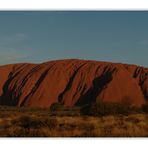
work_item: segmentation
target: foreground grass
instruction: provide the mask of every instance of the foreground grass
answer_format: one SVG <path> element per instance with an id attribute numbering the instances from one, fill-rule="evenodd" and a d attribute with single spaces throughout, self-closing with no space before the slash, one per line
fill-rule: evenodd
<path id="1" fill-rule="evenodd" d="M 113 115 L 101 117 L 83 116 L 73 115 L 74 116 L 69 116 L 63 115 L 65 116 L 60 116 L 50 115 L 49 110 L 37 109 L 20 109 L 12 108 L 8 107 L 10 108 L 0 108 L 0 136 L 3 137 L 147 137 L 148 135 L 148 115 L 146 114 L 136 114 L 125 116 L 122 115 L 112 116 Z"/>

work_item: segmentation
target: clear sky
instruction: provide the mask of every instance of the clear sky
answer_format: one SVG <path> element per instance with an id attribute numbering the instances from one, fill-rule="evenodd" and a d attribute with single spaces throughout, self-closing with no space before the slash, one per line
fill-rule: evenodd
<path id="1" fill-rule="evenodd" d="M 38 63 L 56 59 L 75 58 L 94 60 L 118 62 L 142 65 L 148 67 L 148 12 L 90 12 L 66 12 L 62 11 L 36 12 L 4 12 L 0 11 L 0 64 L 16 63 L 21 62 L 29 62 Z"/>

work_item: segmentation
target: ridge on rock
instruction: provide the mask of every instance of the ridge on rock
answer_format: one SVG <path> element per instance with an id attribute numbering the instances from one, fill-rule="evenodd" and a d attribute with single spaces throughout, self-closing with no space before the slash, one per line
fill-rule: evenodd
<path id="1" fill-rule="evenodd" d="M 119 102 L 125 97 L 129 97 L 132 101 L 134 106 L 140 106 L 147 101 L 148 97 L 148 69 L 134 65 L 123 64 L 117 63 L 104 62 L 84 60 L 70 59 L 65 60 L 61 60 L 51 61 L 45 63 L 39 64 L 13 64 L 4 66 L 0 66 L 0 105 L 19 106 L 42 107 L 49 107 L 52 103 L 56 102 L 60 102 L 66 106 L 73 106 L 77 105 L 79 106 L 95 102 L 102 100 L 112 102 Z"/>

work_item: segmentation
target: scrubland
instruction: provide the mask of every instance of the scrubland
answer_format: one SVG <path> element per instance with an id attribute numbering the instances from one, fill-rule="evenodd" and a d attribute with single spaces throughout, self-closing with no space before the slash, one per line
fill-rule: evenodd
<path id="1" fill-rule="evenodd" d="M 31 109 L 27 108 L 7 107 L 0 107 L 0 136 L 3 137 L 148 137 L 148 113 L 134 113 L 127 115 L 120 114 L 100 116 L 92 116 L 79 114 L 80 112 L 79 108 L 71 110 L 66 109 L 64 110 L 57 110 L 52 112 L 48 109 Z"/>

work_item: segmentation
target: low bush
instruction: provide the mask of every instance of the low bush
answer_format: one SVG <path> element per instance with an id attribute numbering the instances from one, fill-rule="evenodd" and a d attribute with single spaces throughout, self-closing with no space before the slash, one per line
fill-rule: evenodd
<path id="1" fill-rule="evenodd" d="M 148 103 L 146 103 L 142 105 L 142 110 L 144 113 L 148 113 Z"/>
<path id="2" fill-rule="evenodd" d="M 26 115 L 25 115 L 23 116 L 22 116 L 18 119 L 14 121 L 13 120 L 13 124 L 17 124 L 16 125 L 27 129 L 32 128 L 38 128 L 43 126 L 43 123 L 40 119 Z"/>
<path id="3" fill-rule="evenodd" d="M 38 129 L 44 127 L 51 129 L 56 128 L 58 126 L 58 122 L 57 119 L 53 118 L 45 117 L 41 117 L 37 118 L 39 117 L 35 117 L 24 115 L 14 120 L 12 120 L 12 125 L 14 126 L 21 127 L 25 129 Z"/>
<path id="4" fill-rule="evenodd" d="M 84 106 L 83 108 L 82 106 L 81 113 L 82 115 L 86 115 L 97 116 L 101 116 L 113 114 L 116 114 L 117 113 L 116 109 L 117 111 L 117 107 L 116 104 L 112 103 L 104 102 L 100 101 L 100 102 L 93 104 Z"/>
<path id="5" fill-rule="evenodd" d="M 124 97 L 119 103 L 107 102 L 100 101 L 96 103 L 89 105 L 87 105 L 81 108 L 81 114 L 84 115 L 99 116 L 112 115 L 116 115 L 118 114 L 127 115 L 132 113 L 138 109 L 132 106 L 132 102 L 129 97 Z"/>
<path id="6" fill-rule="evenodd" d="M 50 111 L 52 112 L 57 111 L 61 111 L 63 109 L 63 105 L 59 103 L 53 103 L 50 107 Z"/>
<path id="7" fill-rule="evenodd" d="M 50 129 L 53 129 L 59 126 L 57 125 L 59 124 L 56 118 L 48 118 L 44 120 L 45 126 L 46 126 Z"/>

